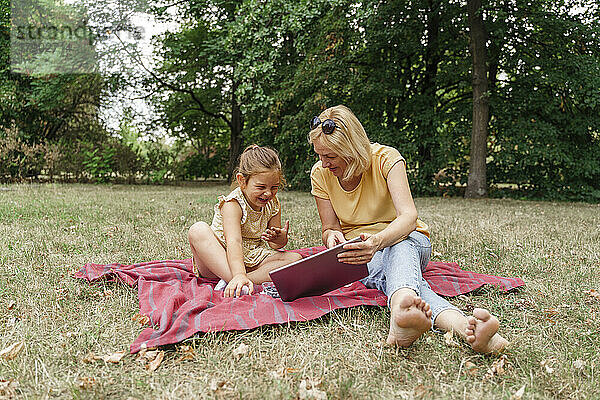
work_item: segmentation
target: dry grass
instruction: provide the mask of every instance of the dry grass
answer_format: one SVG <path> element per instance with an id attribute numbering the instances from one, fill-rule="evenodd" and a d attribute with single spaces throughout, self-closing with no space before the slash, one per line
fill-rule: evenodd
<path id="1" fill-rule="evenodd" d="M 82 361 L 91 352 L 99 356 L 126 349 L 143 328 L 131 318 L 137 314 L 137 290 L 117 284 L 89 285 L 71 278 L 69 274 L 86 262 L 106 263 L 189 257 L 186 230 L 196 220 L 210 221 L 216 195 L 228 191 L 226 186 L 178 187 L 64 185 L 15 185 L 0 187 L 0 350 L 22 340 L 26 345 L 13 360 L 0 359 L 0 396 L 31 398 L 297 398 L 302 380 L 321 380 L 318 389 L 331 398 L 385 398 L 508 399 L 525 384 L 523 399 L 599 398 L 600 300 L 586 291 L 600 289 L 599 277 L 600 231 L 600 205 L 530 202 L 507 200 L 468 201 L 463 199 L 420 198 L 416 200 L 422 219 L 430 224 L 437 260 L 458 261 L 464 268 L 491 274 L 522 277 L 529 285 L 522 292 L 505 295 L 493 289 L 452 301 L 464 310 L 483 305 L 502 319 L 501 333 L 511 341 L 504 373 L 486 378 L 486 372 L 498 358 L 476 355 L 466 345 L 447 346 L 442 335 L 431 331 L 407 351 L 380 346 L 387 332 L 389 312 L 382 308 L 357 308 L 333 313 L 317 321 L 256 329 L 248 332 L 206 334 L 187 342 L 192 359 L 180 360 L 187 348 L 180 345 L 166 348 L 164 362 L 152 373 L 130 354 L 117 364 Z M 313 200 L 308 193 L 283 192 L 284 217 L 291 220 L 293 248 L 319 244 L 319 223 Z M 250 347 L 246 354 L 236 358 L 232 352 L 242 343 Z"/>

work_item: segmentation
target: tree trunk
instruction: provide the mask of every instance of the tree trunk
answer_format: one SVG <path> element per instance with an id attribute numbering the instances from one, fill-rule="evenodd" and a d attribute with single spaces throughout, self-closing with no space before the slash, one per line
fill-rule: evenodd
<path id="1" fill-rule="evenodd" d="M 435 114 L 438 101 L 436 93 L 437 89 L 436 79 L 439 66 L 441 59 L 439 47 L 439 38 L 441 18 L 439 1 L 435 0 L 428 0 L 427 21 L 426 25 L 427 37 L 427 42 L 425 50 L 425 72 L 422 83 L 421 94 L 424 99 L 423 109 L 420 114 L 424 116 L 419 124 L 423 133 L 418 143 L 419 164 L 418 173 L 419 179 L 424 185 L 422 189 L 427 190 L 434 180 L 434 175 L 437 170 L 433 158 L 433 147 L 437 145 L 437 141 L 434 140 L 435 134 L 435 129 L 433 118 Z"/>
<path id="2" fill-rule="evenodd" d="M 473 111 L 472 131 L 470 153 L 470 167 L 465 198 L 478 198 L 487 197 L 486 163 L 489 105 L 487 93 L 488 82 L 486 60 L 486 33 L 483 21 L 481 0 L 468 0 L 468 10 L 469 16 L 472 59 Z"/>
<path id="3" fill-rule="evenodd" d="M 231 183 L 234 178 L 234 174 L 237 163 L 242 150 L 243 136 L 242 137 L 243 125 L 243 118 L 241 110 L 236 98 L 235 93 L 238 83 L 234 81 L 232 85 L 231 104 L 231 120 L 230 129 L 231 133 L 230 138 L 230 154 L 228 166 L 228 181 Z"/>

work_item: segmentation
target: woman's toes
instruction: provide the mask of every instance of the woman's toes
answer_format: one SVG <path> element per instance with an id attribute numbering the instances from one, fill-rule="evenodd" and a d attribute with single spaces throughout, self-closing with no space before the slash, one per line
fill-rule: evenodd
<path id="1" fill-rule="evenodd" d="M 480 308 L 474 308 L 473 311 L 473 316 L 478 319 L 485 322 L 491 318 L 491 315 L 488 310 Z"/>

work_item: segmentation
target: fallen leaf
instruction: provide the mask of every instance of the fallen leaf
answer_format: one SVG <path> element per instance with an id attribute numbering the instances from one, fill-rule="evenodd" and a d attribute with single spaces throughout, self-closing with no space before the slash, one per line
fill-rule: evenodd
<path id="1" fill-rule="evenodd" d="M 10 301 L 7 307 L 7 310 L 11 310 L 15 307 L 16 303 L 16 301 L 12 300 L 14 301 Z"/>
<path id="2" fill-rule="evenodd" d="M 249 349 L 249 348 L 246 344 L 242 343 L 233 351 L 233 355 L 237 357 L 240 357 L 247 354 Z"/>
<path id="3" fill-rule="evenodd" d="M 144 353 L 143 357 L 147 360 L 152 360 L 156 358 L 158 354 L 158 350 L 154 349 L 155 350 L 149 350 Z"/>
<path id="4" fill-rule="evenodd" d="M 16 342 L 11 345 L 0 351 L 0 357 L 6 360 L 11 360 L 15 358 L 22 350 L 24 346 L 24 342 L 20 341 L 22 342 Z"/>
<path id="5" fill-rule="evenodd" d="M 453 347 L 457 347 L 459 346 L 458 342 L 454 339 L 454 336 L 453 331 L 449 331 L 444 334 L 444 336 L 445 342 L 447 346 Z"/>
<path id="6" fill-rule="evenodd" d="M 93 387 L 97 382 L 95 378 L 93 377 L 79 377 L 78 380 L 79 380 L 78 385 L 80 388 L 85 389 L 89 389 Z"/>
<path id="7" fill-rule="evenodd" d="M 577 360 L 573 362 L 573 367 L 576 369 L 581 370 L 585 366 L 585 362 L 583 360 L 579 359 L 577 359 Z"/>
<path id="8" fill-rule="evenodd" d="M 550 309 L 543 310 L 544 313 L 546 317 L 545 316 L 545 320 L 552 323 L 556 323 L 556 319 L 555 318 L 560 312 L 559 310 L 554 308 L 550 308 Z"/>
<path id="9" fill-rule="evenodd" d="M 140 350 L 137 354 L 137 356 L 138 360 L 142 359 L 145 355 L 148 349 L 147 350 L 147 345 L 146 343 L 142 343 L 140 346 Z"/>
<path id="10" fill-rule="evenodd" d="M 469 375 L 472 376 L 476 376 L 478 373 L 478 369 L 477 365 L 472 362 L 468 361 L 464 363 L 464 373 Z"/>
<path id="11" fill-rule="evenodd" d="M 104 289 L 106 290 L 92 292 L 91 296 L 96 298 L 101 299 L 113 296 L 113 291 L 109 289 Z"/>
<path id="12" fill-rule="evenodd" d="M 492 363 L 492 364 L 488 369 L 483 379 L 489 379 L 496 375 L 499 376 L 504 374 L 506 369 L 508 366 L 508 360 L 506 355 L 502 355 Z"/>
<path id="13" fill-rule="evenodd" d="M 226 383 L 228 383 L 224 380 L 217 380 L 216 378 L 212 378 L 210 383 L 209 386 L 210 390 L 214 392 L 216 392 L 221 389 L 225 389 L 226 387 Z"/>
<path id="14" fill-rule="evenodd" d="M 150 361 L 146 367 L 150 372 L 154 372 L 160 365 L 164 358 L 164 351 L 159 351 L 156 357 L 151 361 Z"/>
<path id="15" fill-rule="evenodd" d="M 277 379 L 281 379 L 284 377 L 285 373 L 285 369 L 283 367 L 276 370 L 269 371 L 268 374 L 271 378 Z"/>
<path id="16" fill-rule="evenodd" d="M 115 364 L 120 362 L 127 352 L 126 350 L 122 350 L 111 354 L 103 356 L 100 358 L 106 362 L 115 363 Z"/>
<path id="17" fill-rule="evenodd" d="M 16 390 L 19 386 L 19 382 L 12 379 L 5 380 L 5 379 L 0 378 L 0 397 L 5 398 L 11 398 L 16 396 Z"/>
<path id="18" fill-rule="evenodd" d="M 531 300 L 522 298 L 515 301 L 514 306 L 516 308 L 522 309 L 535 308 L 536 306 L 536 304 L 532 301 Z"/>
<path id="19" fill-rule="evenodd" d="M 148 325 L 150 321 L 150 317 L 146 316 L 148 315 L 144 315 L 137 313 L 139 314 L 134 315 L 132 318 L 133 321 L 137 322 L 142 325 Z"/>
<path id="20" fill-rule="evenodd" d="M 315 380 L 305 379 L 300 382 L 298 395 L 300 400 L 327 400 L 327 393 L 317 388 L 321 385 L 321 380 Z"/>
<path id="21" fill-rule="evenodd" d="M 414 395 L 416 399 L 421 399 L 428 396 L 431 392 L 431 387 L 423 385 L 424 384 L 418 384 L 413 390 Z"/>
<path id="22" fill-rule="evenodd" d="M 188 345 L 183 345 L 179 347 L 179 353 L 181 353 L 181 355 L 177 360 L 177 362 L 179 362 L 187 360 L 194 360 L 195 358 L 195 351 L 193 347 Z"/>
<path id="23" fill-rule="evenodd" d="M 598 300 L 600 300 L 600 294 L 597 290 L 593 289 L 590 290 L 585 292 L 587 295 Z"/>
<path id="24" fill-rule="evenodd" d="M 104 234 L 108 237 L 110 238 L 114 237 L 115 233 L 119 231 L 119 230 L 118 226 L 112 226 L 107 229 Z"/>
<path id="25" fill-rule="evenodd" d="M 67 297 L 68 293 L 68 289 L 64 288 L 55 288 L 55 292 L 57 296 L 57 300 L 65 300 Z"/>
<path id="26" fill-rule="evenodd" d="M 101 359 L 101 357 L 96 356 L 93 352 L 89 352 L 87 355 L 82 358 L 82 362 L 87 363 L 92 363 L 99 359 Z"/>
<path id="27" fill-rule="evenodd" d="M 540 362 L 540 366 L 544 369 L 547 374 L 553 374 L 554 372 L 554 368 L 550 365 L 555 361 L 552 359 L 547 359 L 549 360 L 544 360 Z"/>
<path id="28" fill-rule="evenodd" d="M 526 385 L 523 385 L 520 389 L 511 396 L 511 400 L 521 400 L 524 394 L 525 389 Z"/>

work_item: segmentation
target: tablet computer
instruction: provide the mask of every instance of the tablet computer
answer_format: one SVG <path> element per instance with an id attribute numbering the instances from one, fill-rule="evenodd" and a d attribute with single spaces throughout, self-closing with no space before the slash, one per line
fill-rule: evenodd
<path id="1" fill-rule="evenodd" d="M 343 246 L 349 243 L 359 242 L 362 238 L 358 237 L 326 250 L 274 270 L 269 273 L 272 280 L 282 300 L 291 301 L 301 297 L 321 295 L 368 276 L 368 270 L 366 264 L 357 265 L 340 263 L 336 255 L 344 251 Z"/>

